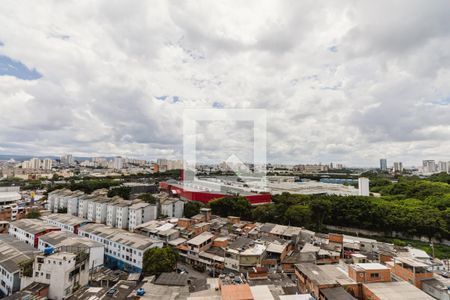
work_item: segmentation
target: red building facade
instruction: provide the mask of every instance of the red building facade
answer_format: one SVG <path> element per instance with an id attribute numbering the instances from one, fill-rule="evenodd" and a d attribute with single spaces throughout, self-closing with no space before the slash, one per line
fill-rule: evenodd
<path id="1" fill-rule="evenodd" d="M 212 200 L 226 197 L 227 195 L 222 193 L 214 192 L 216 193 L 210 192 L 190 191 L 184 189 L 178 185 L 165 182 L 160 182 L 159 186 L 161 190 L 169 191 L 174 194 L 179 196 L 181 198 L 188 200 L 194 201 L 198 201 L 206 204 Z M 251 204 L 255 204 L 270 203 L 272 200 L 272 196 L 269 194 L 252 194 L 244 196 Z"/>

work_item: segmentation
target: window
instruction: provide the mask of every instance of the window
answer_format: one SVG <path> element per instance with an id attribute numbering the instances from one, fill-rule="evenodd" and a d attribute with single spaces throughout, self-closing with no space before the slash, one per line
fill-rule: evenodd
<path id="1" fill-rule="evenodd" d="M 380 277 L 379 273 L 371 273 L 370 277 L 371 275 L 371 278 L 379 278 Z"/>
<path id="2" fill-rule="evenodd" d="M 51 276 L 48 272 L 46 275 L 46 279 L 50 279 Z"/>

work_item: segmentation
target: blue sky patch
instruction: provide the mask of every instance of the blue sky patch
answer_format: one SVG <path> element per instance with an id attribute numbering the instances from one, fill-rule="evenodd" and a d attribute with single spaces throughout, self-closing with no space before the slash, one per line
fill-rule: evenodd
<path id="1" fill-rule="evenodd" d="M 222 103 L 218 102 L 213 102 L 212 107 L 215 108 L 223 108 L 224 106 Z"/>
<path id="2" fill-rule="evenodd" d="M 440 105 L 449 105 L 450 103 L 450 96 L 445 98 L 439 99 L 433 103 Z"/>
<path id="3" fill-rule="evenodd" d="M 173 103 L 180 102 L 182 101 L 180 97 L 178 96 L 173 96 L 164 95 L 160 96 L 155 96 L 156 99 L 161 101 L 165 101 L 167 100 Z"/>
<path id="4" fill-rule="evenodd" d="M 335 53 L 339 51 L 338 50 L 337 46 L 332 46 L 328 48 L 328 50 Z"/>
<path id="5" fill-rule="evenodd" d="M 165 101 L 165 99 L 169 96 L 164 95 L 162 96 L 156 96 L 154 97 L 158 100 Z"/>
<path id="6" fill-rule="evenodd" d="M 27 80 L 35 80 L 40 78 L 43 76 L 35 69 L 30 69 L 25 65 L 22 62 L 14 60 L 4 55 L 0 55 L 0 76 L 13 76 L 20 79 Z"/>

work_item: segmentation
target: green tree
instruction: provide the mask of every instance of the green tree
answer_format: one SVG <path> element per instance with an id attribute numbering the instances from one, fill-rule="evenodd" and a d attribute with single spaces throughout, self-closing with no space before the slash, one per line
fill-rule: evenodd
<path id="1" fill-rule="evenodd" d="M 276 208 L 275 204 L 271 203 L 272 204 L 257 205 L 252 211 L 252 219 L 258 222 L 274 222 L 274 219 L 276 219 Z"/>
<path id="2" fill-rule="evenodd" d="M 39 210 L 35 209 L 32 210 L 25 215 L 25 218 L 30 219 L 36 219 L 42 216 L 41 215 L 41 214 Z"/>
<path id="3" fill-rule="evenodd" d="M 109 190 L 107 196 L 110 197 L 118 196 L 129 201 L 131 193 L 131 188 L 126 186 L 122 186 L 120 187 L 115 187 Z"/>
<path id="4" fill-rule="evenodd" d="M 223 198 L 217 199 L 210 202 L 209 203 L 212 213 L 223 217 L 232 216 L 237 216 L 243 219 L 250 220 L 252 216 L 252 212 L 251 211 L 252 207 L 245 197 L 225 197 Z"/>
<path id="5" fill-rule="evenodd" d="M 293 205 L 287 209 L 285 215 L 290 224 L 294 226 L 309 226 L 311 222 L 311 210 L 309 206 L 307 205 Z"/>
<path id="6" fill-rule="evenodd" d="M 145 274 L 150 275 L 160 274 L 164 272 L 170 272 L 174 270 L 179 256 L 177 252 L 172 248 L 168 246 L 165 246 L 161 248 L 152 248 L 148 250 L 144 253 L 143 262 L 143 270 Z"/>
<path id="7" fill-rule="evenodd" d="M 144 193 L 146 194 L 142 194 L 138 196 L 138 199 L 140 199 L 144 201 L 145 202 L 152 204 L 156 204 L 158 202 L 156 197 L 149 193 Z"/>
<path id="8" fill-rule="evenodd" d="M 184 215 L 186 218 L 190 218 L 195 215 L 200 213 L 200 209 L 205 206 L 200 202 L 196 201 L 189 201 L 185 203 L 184 208 Z"/>
<path id="9" fill-rule="evenodd" d="M 325 199 L 318 199 L 316 200 L 311 202 L 309 206 L 310 206 L 312 216 L 312 220 L 314 221 L 316 225 L 316 229 L 319 230 L 322 228 L 325 218 L 330 214 L 331 210 L 331 203 L 329 200 Z"/>

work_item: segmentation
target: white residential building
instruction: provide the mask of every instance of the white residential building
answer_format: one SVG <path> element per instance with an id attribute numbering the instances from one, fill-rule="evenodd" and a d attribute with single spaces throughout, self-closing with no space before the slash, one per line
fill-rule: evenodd
<path id="1" fill-rule="evenodd" d="M 42 161 L 42 169 L 46 170 L 50 170 L 52 169 L 53 161 L 50 159 L 47 158 Z"/>
<path id="2" fill-rule="evenodd" d="M 39 158 L 33 158 L 30 160 L 31 168 L 34 169 L 39 169 L 41 165 L 41 162 Z"/>
<path id="3" fill-rule="evenodd" d="M 422 169 L 423 173 L 430 174 L 436 172 L 437 169 L 436 164 L 434 160 L 423 160 L 423 166 L 422 164 L 423 171 Z"/>
<path id="4" fill-rule="evenodd" d="M 103 266 L 104 260 L 104 250 L 105 246 L 101 243 L 77 235 L 69 232 L 55 231 L 56 232 L 51 232 L 39 237 L 38 249 L 43 252 L 46 248 L 51 247 L 56 250 L 68 252 L 73 252 L 84 248 L 88 249 L 89 255 L 89 267 L 90 269 L 99 267 Z"/>
<path id="5" fill-rule="evenodd" d="M 70 154 L 65 154 L 60 157 L 60 162 L 63 164 L 68 165 L 72 165 L 74 164 L 74 160 L 72 155 Z"/>
<path id="6" fill-rule="evenodd" d="M 49 285 L 49 290 L 48 299 L 61 300 L 69 298 L 77 288 L 85 286 L 88 284 L 89 276 L 88 255 L 77 255 L 73 253 L 65 252 L 57 252 L 48 256 L 40 255 L 36 256 L 34 261 L 32 277 L 22 277 L 22 289 L 33 282 L 45 283 Z"/>
<path id="7" fill-rule="evenodd" d="M 359 178 L 358 179 L 358 192 L 359 196 L 368 196 L 370 195 L 369 186 L 369 179 L 365 177 L 361 177 Z"/>
<path id="8" fill-rule="evenodd" d="M 113 160 L 113 169 L 117 170 L 121 170 L 123 167 L 123 165 L 124 159 L 120 157 L 115 157 Z"/>
<path id="9" fill-rule="evenodd" d="M 106 225 L 108 226 L 115 227 L 116 225 L 116 217 L 117 205 L 119 205 L 119 203 L 115 201 L 114 201 L 107 203 L 107 210 Z"/>
<path id="10" fill-rule="evenodd" d="M 157 219 L 158 214 L 158 210 L 157 205 L 153 205 L 148 203 L 143 202 L 139 202 L 134 204 L 129 207 L 129 215 L 128 230 L 133 231 L 137 226 L 149 221 Z"/>
<path id="11" fill-rule="evenodd" d="M 95 218 L 95 222 L 98 223 L 104 224 L 106 223 L 107 215 L 107 209 L 108 203 L 112 202 L 110 201 L 112 200 L 108 198 L 104 198 L 96 202 L 96 206 L 95 211 L 96 211 Z"/>
<path id="12" fill-rule="evenodd" d="M 70 232 L 76 234 L 78 233 L 79 228 L 87 224 L 91 223 L 91 222 L 85 219 L 70 215 L 66 214 L 52 214 L 50 215 L 44 216 L 43 215 L 42 220 L 48 224 L 55 226 L 59 228 L 63 231 Z"/>
<path id="13" fill-rule="evenodd" d="M 124 229 L 128 228 L 129 221 L 128 223 L 129 217 L 129 205 L 120 205 L 116 207 L 116 227 L 119 228 Z"/>
<path id="14" fill-rule="evenodd" d="M 71 191 L 67 189 L 62 189 L 60 190 L 56 190 L 49 193 L 47 203 L 47 208 L 51 211 L 55 213 L 59 211 L 67 209 L 67 212 L 69 209 L 68 204 L 70 198 L 71 208 L 70 206 L 71 214 L 75 210 L 77 210 L 79 198 L 85 194 L 80 191 Z M 76 199 L 73 202 L 72 199 Z"/>
<path id="15" fill-rule="evenodd" d="M 438 162 L 437 171 L 442 172 L 448 172 L 448 162 L 442 161 L 440 161 Z"/>
<path id="16" fill-rule="evenodd" d="M 61 228 L 48 224 L 42 220 L 34 219 L 22 219 L 17 221 L 11 222 L 9 228 L 8 234 L 36 248 L 38 247 L 38 237 L 46 233 L 53 231 L 59 231 Z"/>
<path id="17" fill-rule="evenodd" d="M 47 209 L 51 211 L 51 212 L 55 212 L 55 206 L 56 208 L 59 204 L 59 196 L 63 193 L 67 194 L 71 191 L 67 189 L 63 189 L 61 190 L 55 190 L 51 192 L 48 194 L 47 205 Z M 56 209 L 57 211 L 57 208 Z"/>
<path id="18" fill-rule="evenodd" d="M 156 247 L 163 247 L 163 241 L 153 239 L 137 234 L 120 229 L 114 228 L 100 224 L 88 224 L 79 229 L 79 235 L 104 244 L 105 246 L 105 255 L 106 259 L 105 264 L 110 267 L 115 267 L 133 273 L 141 273 L 143 266 L 143 257 L 146 250 Z"/>
<path id="19" fill-rule="evenodd" d="M 22 167 L 22 169 L 31 169 L 31 162 L 29 161 L 23 161 L 21 165 Z"/>
<path id="20" fill-rule="evenodd" d="M 179 218 L 183 217 L 184 207 L 184 201 L 181 200 L 176 198 L 166 198 L 160 200 L 161 211 L 161 215 L 165 215 L 166 216 L 175 218 Z"/>
<path id="21" fill-rule="evenodd" d="M 85 194 L 84 193 L 80 191 L 75 191 L 77 192 L 73 192 L 73 194 L 67 197 L 67 214 L 75 216 L 78 216 L 79 202 L 81 198 L 85 196 Z"/>
<path id="22" fill-rule="evenodd" d="M 94 222 L 96 221 L 97 213 L 97 206 L 100 202 L 104 201 L 104 199 L 100 197 L 97 197 L 90 199 L 87 204 L 87 219 Z M 106 210 L 106 207 L 105 208 Z"/>
<path id="23" fill-rule="evenodd" d="M 67 214 L 75 216 L 78 216 L 79 198 L 80 197 L 71 197 L 68 199 L 67 206 Z"/>
<path id="24" fill-rule="evenodd" d="M 396 172 L 403 172 L 403 167 L 402 162 L 394 162 L 393 171 Z"/>
<path id="25" fill-rule="evenodd" d="M 88 209 L 89 202 L 93 199 L 93 196 L 87 195 L 83 195 L 85 196 L 80 197 L 78 203 L 78 217 L 82 218 L 87 219 Z"/>
<path id="26" fill-rule="evenodd" d="M 19 266 L 19 262 L 24 261 L 31 260 L 40 253 L 39 251 L 32 246 L 24 243 L 14 237 L 2 234 L 0 237 L 0 292 L 7 296 L 20 290 L 21 284 L 21 267 Z"/>

